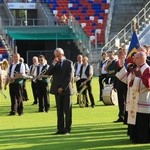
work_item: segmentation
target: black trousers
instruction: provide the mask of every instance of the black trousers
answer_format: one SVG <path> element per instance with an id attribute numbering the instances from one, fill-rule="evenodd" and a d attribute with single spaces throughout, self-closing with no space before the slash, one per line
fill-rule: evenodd
<path id="1" fill-rule="evenodd" d="M 49 111 L 50 107 L 49 93 L 48 90 L 48 83 L 46 82 L 41 81 L 37 81 L 37 85 L 36 83 L 37 87 L 37 89 L 39 101 L 39 112 L 41 112 L 45 111 L 45 112 Z"/>
<path id="2" fill-rule="evenodd" d="M 11 102 L 11 112 L 16 113 L 17 111 L 18 114 L 22 114 L 23 112 L 23 107 L 22 92 L 22 85 L 18 83 L 10 83 L 9 86 L 9 91 Z"/>
<path id="3" fill-rule="evenodd" d="M 61 132 L 69 132 L 71 131 L 72 119 L 72 96 L 64 94 L 58 94 L 56 95 L 55 96 L 56 101 L 57 113 L 57 130 Z"/>
<path id="4" fill-rule="evenodd" d="M 26 79 L 23 80 L 22 88 L 22 92 L 23 100 L 26 101 L 28 100 L 28 97 L 26 87 Z"/>
<path id="5" fill-rule="evenodd" d="M 37 83 L 32 81 L 31 84 L 32 91 L 34 100 L 33 103 L 36 104 L 38 103 L 38 98 L 37 87 Z"/>
<path id="6" fill-rule="evenodd" d="M 127 84 L 124 83 L 120 81 L 118 81 L 117 88 L 118 103 L 119 110 L 118 117 L 120 117 L 124 118 L 125 114 L 125 107 L 127 92 Z"/>
<path id="7" fill-rule="evenodd" d="M 150 114 L 141 113 L 137 113 L 136 120 L 136 124 L 134 125 L 128 125 L 128 135 L 129 135 L 131 140 L 136 143 L 150 143 Z"/>
<path id="8" fill-rule="evenodd" d="M 89 97 L 91 104 L 91 106 L 94 106 L 95 104 L 94 99 L 94 95 L 93 97 L 92 91 L 91 80 L 87 82 L 86 85 L 87 85 L 87 89 L 83 91 L 83 95 L 85 96 L 87 105 L 88 105 L 88 101 L 87 92 L 88 90 Z M 80 80 L 80 85 L 87 79 L 80 79 L 79 82 Z M 80 86 L 80 90 L 82 87 L 83 86 Z"/>
<path id="9" fill-rule="evenodd" d="M 107 74 L 101 74 L 99 77 L 99 83 L 100 91 L 99 100 L 102 101 L 102 91 L 104 87 L 103 82 L 103 80 L 107 78 Z M 106 79 L 104 82 L 106 83 Z"/>
<path id="10" fill-rule="evenodd" d="M 79 92 L 81 88 L 80 86 L 81 84 L 80 85 L 80 80 L 76 81 L 76 86 L 77 92 Z M 77 96 L 77 103 L 79 103 L 79 96 Z"/>

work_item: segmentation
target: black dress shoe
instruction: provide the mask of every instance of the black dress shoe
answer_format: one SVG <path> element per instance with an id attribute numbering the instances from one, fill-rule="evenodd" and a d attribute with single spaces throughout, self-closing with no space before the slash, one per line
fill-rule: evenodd
<path id="1" fill-rule="evenodd" d="M 23 115 L 23 111 L 22 113 L 18 113 L 19 116 Z"/>
<path id="2" fill-rule="evenodd" d="M 103 100 L 102 96 L 99 101 L 103 101 Z"/>
<path id="3" fill-rule="evenodd" d="M 38 112 L 45 112 L 43 110 L 39 110 Z"/>
<path id="4" fill-rule="evenodd" d="M 91 105 L 92 108 L 96 107 L 94 106 L 96 105 Z"/>
<path id="5" fill-rule="evenodd" d="M 46 113 L 50 112 L 48 111 L 50 110 L 45 110 Z"/>
<path id="6" fill-rule="evenodd" d="M 114 123 L 123 122 L 124 122 L 124 119 L 121 117 L 120 117 L 115 121 L 114 122 Z"/>
<path id="7" fill-rule="evenodd" d="M 7 115 L 10 116 L 12 116 L 16 114 L 15 112 L 11 112 Z"/>
<path id="8" fill-rule="evenodd" d="M 32 105 L 36 105 L 38 104 L 34 102 L 33 104 L 32 102 Z"/>
<path id="9" fill-rule="evenodd" d="M 85 107 L 88 107 L 88 104 L 86 104 Z"/>
<path id="10" fill-rule="evenodd" d="M 55 135 L 64 134 L 64 132 L 62 131 L 57 131 L 57 132 L 53 134 Z"/>

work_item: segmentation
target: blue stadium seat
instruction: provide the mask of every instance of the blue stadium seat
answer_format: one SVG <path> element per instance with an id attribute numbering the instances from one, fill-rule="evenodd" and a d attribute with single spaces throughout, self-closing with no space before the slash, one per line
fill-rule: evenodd
<path id="1" fill-rule="evenodd" d="M 94 16 L 98 16 L 99 18 L 100 14 L 99 12 L 95 12 Z"/>
<path id="2" fill-rule="evenodd" d="M 67 14 L 67 12 L 68 11 L 64 10 L 63 9 L 62 14 Z"/>
<path id="3" fill-rule="evenodd" d="M 99 19 L 104 19 L 104 17 L 103 16 L 99 16 Z"/>
<path id="4" fill-rule="evenodd" d="M 103 1 L 101 2 L 106 4 L 107 2 L 107 0 L 101 0 Z"/>
<path id="5" fill-rule="evenodd" d="M 1 41 L 0 42 L 0 47 L 3 47 L 3 45 Z"/>
<path id="6" fill-rule="evenodd" d="M 96 26 L 97 25 L 94 21 L 92 24 L 92 26 Z"/>
<path id="7" fill-rule="evenodd" d="M 46 1 L 49 5 L 51 2 L 51 0 L 46 0 Z"/>
<path id="8" fill-rule="evenodd" d="M 2 58 L 4 59 L 8 59 L 8 54 L 6 53 L 7 54 L 2 54 Z"/>
<path id="9" fill-rule="evenodd" d="M 90 31 L 94 34 L 95 33 L 95 29 L 93 29 Z"/>
<path id="10" fill-rule="evenodd" d="M 86 15 L 85 20 L 90 20 L 88 15 L 87 17 Z"/>
<path id="11" fill-rule="evenodd" d="M 83 9 L 81 13 L 86 13 L 88 11 L 84 9 Z"/>
<path id="12" fill-rule="evenodd" d="M 41 0 L 41 3 L 46 3 L 46 0 Z"/>
<path id="13" fill-rule="evenodd" d="M 78 21 L 82 19 L 78 16 L 75 17 L 75 19 Z"/>

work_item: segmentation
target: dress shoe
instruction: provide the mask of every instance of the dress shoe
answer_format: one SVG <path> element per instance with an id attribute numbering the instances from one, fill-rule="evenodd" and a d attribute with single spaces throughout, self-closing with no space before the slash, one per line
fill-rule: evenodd
<path id="1" fill-rule="evenodd" d="M 86 104 L 85 107 L 88 107 L 88 104 Z"/>
<path id="2" fill-rule="evenodd" d="M 28 101 L 29 99 L 28 98 L 24 98 L 23 101 Z"/>
<path id="3" fill-rule="evenodd" d="M 102 96 L 99 101 L 103 101 L 103 100 Z"/>
<path id="4" fill-rule="evenodd" d="M 32 105 L 36 105 L 38 104 L 34 102 L 33 104 L 32 102 Z"/>
<path id="5" fill-rule="evenodd" d="M 62 131 L 57 131 L 57 132 L 53 134 L 55 135 L 64 134 L 64 132 Z"/>
<path id="6" fill-rule="evenodd" d="M 16 114 L 15 112 L 11 112 L 7 115 L 10 116 L 12 116 Z"/>
<path id="7" fill-rule="evenodd" d="M 115 121 L 114 122 L 114 123 L 123 122 L 125 120 L 121 117 L 120 117 Z"/>
<path id="8" fill-rule="evenodd" d="M 91 105 L 92 108 L 96 107 L 94 106 L 96 105 Z"/>
<path id="9" fill-rule="evenodd" d="M 66 132 L 63 134 L 68 135 L 70 134 L 70 132 Z"/>
<path id="10" fill-rule="evenodd" d="M 22 113 L 18 113 L 19 116 L 23 115 L 23 111 Z"/>
<path id="11" fill-rule="evenodd" d="M 43 110 L 39 110 L 38 112 L 45 112 Z"/>
<path id="12" fill-rule="evenodd" d="M 46 113 L 50 112 L 48 111 L 50 110 L 45 110 Z"/>

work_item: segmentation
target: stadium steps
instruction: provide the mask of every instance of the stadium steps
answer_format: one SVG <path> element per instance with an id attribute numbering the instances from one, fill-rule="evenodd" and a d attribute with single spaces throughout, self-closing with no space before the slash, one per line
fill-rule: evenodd
<path id="1" fill-rule="evenodd" d="M 116 45 L 115 40 L 118 38 L 120 41 L 120 46 L 124 46 L 127 50 L 130 44 L 131 38 L 133 31 L 133 18 L 137 17 L 138 18 L 137 16 L 144 16 L 141 18 L 140 18 L 139 22 L 139 26 L 141 26 L 138 34 L 139 39 L 140 43 L 140 44 L 145 45 L 144 43 L 146 42 L 146 45 L 150 45 L 149 35 L 150 31 L 150 18 L 149 14 L 150 2 L 146 0 L 140 0 L 141 4 L 143 1 L 144 5 L 144 8 L 143 5 L 139 4 L 139 0 L 138 2 L 134 0 L 133 0 L 134 4 L 137 2 L 137 4 L 141 6 L 141 8 L 140 12 L 137 13 L 136 16 L 132 16 L 132 19 L 127 21 L 129 22 L 127 26 L 125 23 L 124 27 L 120 29 L 119 24 L 118 27 L 118 32 L 114 34 L 113 31 L 109 31 L 113 34 L 114 37 L 99 50 L 92 53 L 91 57 L 93 58 L 91 59 L 94 65 L 95 63 L 95 66 L 98 62 L 100 54 L 101 56 L 101 51 L 108 51 L 113 50 L 111 51 L 118 49 L 118 47 Z M 116 3 L 117 1 L 119 6 L 120 5 L 122 4 L 118 3 L 121 1 L 119 0 L 115 0 Z M 118 13 L 122 11 L 116 10 L 118 14 L 117 15 L 123 14 L 122 13 Z M 146 18 L 144 18 L 145 15 L 143 15 L 144 13 L 145 12 L 146 12 Z M 124 7 L 125 10 L 127 6 L 128 8 L 128 5 L 124 5 L 125 9 Z M 130 2 L 127 0 L 128 1 L 124 0 L 126 1 L 122 1 L 120 2 Z M 135 4 L 133 8 L 136 7 Z M 115 15 L 116 19 L 117 21 L 117 17 Z M 125 20 L 122 20 L 122 21 L 123 22 Z M 114 15 L 111 16 L 114 17 Z M 118 21 L 121 22 L 121 20 Z M 113 26 L 113 25 L 114 24 L 110 25 Z M 143 32 L 143 37 L 142 35 Z M 123 18 L 123 16 L 121 17 Z M 131 6 L 131 3 L 130 4 Z M 115 6 L 114 7 L 115 9 Z M 138 32 L 138 29 L 137 30 Z"/>
<path id="2" fill-rule="evenodd" d="M 54 20 L 52 11 L 50 10 L 48 4 L 46 3 L 41 3 L 41 4 L 43 8 L 46 13 L 46 15 L 47 15 L 49 20 L 49 24 L 50 26 L 54 26 Z"/>
<path id="3" fill-rule="evenodd" d="M 4 3 L 0 3 L 0 16 L 2 20 L 6 19 L 4 20 L 9 19 L 9 18 L 6 11 L 6 9 L 4 7 Z M 5 21 L 5 22 L 6 22 L 7 21 Z"/>
<path id="4" fill-rule="evenodd" d="M 111 39 L 120 31 L 126 26 L 124 25 L 127 25 L 136 14 L 144 7 L 147 2 L 149 2 L 149 0 L 137 0 L 139 1 L 135 0 L 114 0 L 113 16 L 111 24 L 110 32 L 109 37 L 109 39 Z"/>

